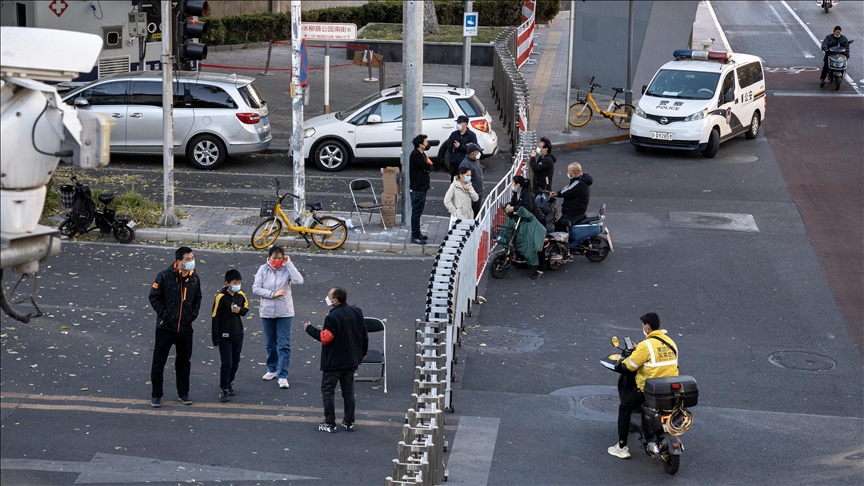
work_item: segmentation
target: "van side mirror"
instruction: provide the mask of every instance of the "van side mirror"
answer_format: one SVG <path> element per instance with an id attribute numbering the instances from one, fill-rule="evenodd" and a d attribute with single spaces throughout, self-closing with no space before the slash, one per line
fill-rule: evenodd
<path id="1" fill-rule="evenodd" d="M 735 98 L 734 92 L 732 91 L 727 91 L 724 95 L 724 100 L 723 98 L 724 103 L 728 103 L 733 101 Z"/>
<path id="2" fill-rule="evenodd" d="M 374 114 L 370 114 L 367 118 L 366 123 L 369 124 L 375 124 L 383 122 L 380 116 L 381 115 Z"/>
<path id="3" fill-rule="evenodd" d="M 643 85 L 641 89 L 641 94 L 645 95 L 643 94 L 645 93 L 647 89 L 647 85 Z"/>
<path id="4" fill-rule="evenodd" d="M 87 107 L 90 105 L 87 99 L 86 99 L 82 97 L 78 97 L 73 101 L 74 106 L 79 107 Z"/>

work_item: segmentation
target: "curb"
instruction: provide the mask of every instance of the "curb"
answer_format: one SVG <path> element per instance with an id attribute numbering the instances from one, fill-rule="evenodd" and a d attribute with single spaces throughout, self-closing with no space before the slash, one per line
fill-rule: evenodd
<path id="1" fill-rule="evenodd" d="M 557 143 L 553 142 L 552 145 L 553 149 L 559 149 L 574 148 L 599 144 L 626 141 L 630 139 L 629 133 L 628 135 L 621 135 L 610 137 L 575 142 L 561 143 Z"/>

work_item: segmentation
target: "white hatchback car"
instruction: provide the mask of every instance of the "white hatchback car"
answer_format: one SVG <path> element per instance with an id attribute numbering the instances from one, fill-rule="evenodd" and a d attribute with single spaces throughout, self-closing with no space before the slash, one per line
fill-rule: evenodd
<path id="1" fill-rule="evenodd" d="M 399 158 L 402 150 L 402 88 L 398 85 L 373 94 L 347 109 L 334 113 L 314 117 L 304 122 L 304 158 L 311 158 L 322 171 L 333 172 L 343 170 L 351 159 Z M 428 154 L 442 161 L 446 150 L 445 143 L 453 131 L 457 129 L 456 118 L 461 115 L 468 116 L 470 129 L 474 131 L 485 158 L 498 152 L 498 141 L 496 133 L 491 129 L 491 116 L 472 90 L 440 84 L 423 84 L 422 133 L 427 135 L 429 143 Z"/>

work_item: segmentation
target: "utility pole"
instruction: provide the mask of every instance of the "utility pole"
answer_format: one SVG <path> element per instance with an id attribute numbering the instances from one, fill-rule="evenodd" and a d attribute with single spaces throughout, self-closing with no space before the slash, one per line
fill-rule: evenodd
<path id="1" fill-rule="evenodd" d="M 422 0 L 408 0 L 403 3 L 403 64 L 402 95 L 403 99 L 402 108 L 402 150 L 401 159 L 403 190 L 403 209 L 402 226 L 410 225 L 411 209 L 409 163 L 410 154 L 413 149 L 412 138 L 422 132 L 422 99 L 423 77 L 422 63 L 423 59 L 423 7 Z"/>
<path id="2" fill-rule="evenodd" d="M 290 94 L 292 98 L 292 124 L 293 130 L 291 138 L 293 165 L 293 193 L 300 197 L 294 200 L 294 215 L 295 219 L 303 216 L 305 205 L 305 172 L 303 156 L 303 93 L 300 85 L 301 65 L 301 44 L 302 40 L 301 23 L 301 0 L 291 0 L 292 64 L 292 78 L 290 86 Z"/>
<path id="3" fill-rule="evenodd" d="M 471 47 L 472 43 L 472 39 L 471 36 L 464 36 L 463 41 L 463 57 L 462 78 L 461 87 L 467 90 L 470 84 Z M 469 0 L 464 1 L 464 12 L 473 12 L 473 1 Z"/>
<path id="4" fill-rule="evenodd" d="M 630 0 L 629 3 L 628 26 L 628 46 L 627 69 L 627 77 L 626 88 L 624 93 L 625 97 L 625 104 L 632 105 L 632 72 L 633 50 L 633 29 L 634 21 L 633 17 L 634 11 L 634 1 Z"/>
<path id="5" fill-rule="evenodd" d="M 163 193 L 164 197 L 163 212 L 159 220 L 159 224 L 164 227 L 174 227 L 180 225 L 175 213 L 174 186 L 174 166 L 173 101 L 173 89 L 172 80 L 173 74 L 172 43 L 173 37 L 172 33 L 173 29 L 172 2 L 168 0 L 163 0 L 161 8 L 162 34 L 162 51 L 161 55 L 162 73 L 163 143 Z"/>
<path id="6" fill-rule="evenodd" d="M 329 115 L 330 111 L 329 95 L 330 85 L 330 42 L 325 42 L 324 61 L 324 113 Z"/>
<path id="7" fill-rule="evenodd" d="M 571 91 L 573 62 L 574 41 L 575 21 L 575 12 L 576 0 L 571 0 L 570 5 L 569 37 L 568 60 L 566 90 L 566 102 L 564 107 L 565 115 L 565 126 L 564 133 L 571 133 L 571 128 L 569 122 L 569 110 L 571 98 Z"/>

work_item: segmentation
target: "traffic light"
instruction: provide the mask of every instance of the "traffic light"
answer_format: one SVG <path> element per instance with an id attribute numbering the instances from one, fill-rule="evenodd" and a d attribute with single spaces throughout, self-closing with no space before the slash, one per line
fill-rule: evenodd
<path id="1" fill-rule="evenodd" d="M 199 17 L 206 16 L 208 12 L 208 2 L 203 0 L 186 0 L 182 5 L 182 21 L 180 29 L 181 39 L 181 44 L 179 50 L 180 62 L 200 61 L 206 59 L 207 55 L 207 45 L 192 41 L 192 39 L 197 39 L 202 40 L 205 36 L 207 32 L 206 23 L 194 17 Z"/>

